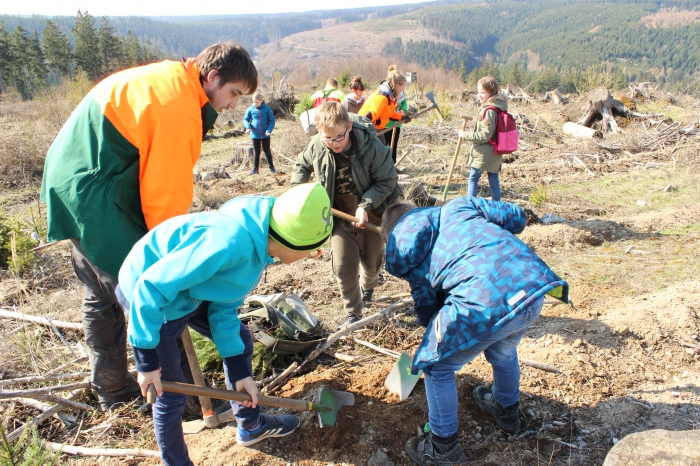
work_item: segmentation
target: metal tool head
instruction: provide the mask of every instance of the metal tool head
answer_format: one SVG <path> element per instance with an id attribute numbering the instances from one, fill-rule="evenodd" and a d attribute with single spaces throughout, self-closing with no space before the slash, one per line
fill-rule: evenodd
<path id="1" fill-rule="evenodd" d="M 437 104 L 434 98 L 434 92 L 435 91 L 431 90 L 424 95 L 425 98 L 430 101 L 433 105 L 437 105 Z"/>
<path id="2" fill-rule="evenodd" d="M 384 384 L 387 389 L 392 393 L 397 394 L 401 400 L 407 399 L 422 374 L 421 370 L 417 375 L 411 374 L 411 364 L 412 358 L 408 353 L 404 351 L 394 365 Z"/>
<path id="3" fill-rule="evenodd" d="M 324 427 L 324 425 L 334 427 L 337 419 L 337 412 L 344 406 L 352 406 L 355 404 L 354 395 L 348 392 L 329 390 L 321 387 L 318 394 L 318 403 L 329 409 L 318 412 L 320 427 Z"/>

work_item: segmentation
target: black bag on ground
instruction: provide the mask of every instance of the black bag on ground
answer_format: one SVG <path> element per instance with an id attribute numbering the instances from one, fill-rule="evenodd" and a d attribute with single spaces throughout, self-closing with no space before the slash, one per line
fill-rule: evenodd
<path id="1" fill-rule="evenodd" d="M 239 317 L 241 322 L 245 323 L 257 341 L 272 349 L 274 353 L 283 354 L 295 354 L 304 352 L 314 347 L 323 340 L 320 336 L 323 331 L 318 320 L 310 311 L 302 299 L 295 294 L 278 293 L 274 295 L 252 295 L 247 298 L 243 306 L 239 308 Z"/>

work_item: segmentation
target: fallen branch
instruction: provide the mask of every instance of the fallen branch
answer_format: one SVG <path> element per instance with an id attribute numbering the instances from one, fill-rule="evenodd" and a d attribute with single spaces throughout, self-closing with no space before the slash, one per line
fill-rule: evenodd
<path id="1" fill-rule="evenodd" d="M 595 174 L 590 170 L 588 168 L 582 160 L 576 156 L 573 156 L 572 159 L 578 164 L 584 168 L 591 176 L 595 176 Z"/>
<path id="2" fill-rule="evenodd" d="M 0 398 L 25 397 L 32 397 L 35 395 L 47 395 L 55 392 L 59 392 L 85 388 L 89 388 L 90 384 L 89 382 L 81 382 L 72 384 L 47 387 L 37 389 L 19 390 L 0 390 Z"/>
<path id="3" fill-rule="evenodd" d="M 160 453 L 154 450 L 132 449 L 107 449 L 93 448 L 74 446 L 50 442 L 44 442 L 44 447 L 52 450 L 71 455 L 86 456 L 130 457 L 159 457 Z"/>
<path id="4" fill-rule="evenodd" d="M 54 374 L 70 366 L 79 364 L 88 360 L 88 356 L 83 356 L 68 362 L 46 373 L 45 376 L 49 376 Z M 131 356 L 132 361 L 133 360 L 133 356 Z"/>
<path id="5" fill-rule="evenodd" d="M 400 354 L 394 351 L 387 349 L 381 347 L 365 341 L 357 339 L 354 339 L 355 342 L 361 345 L 365 346 L 378 352 L 393 357 L 397 359 L 400 357 Z"/>
<path id="6" fill-rule="evenodd" d="M 283 378 L 280 375 L 278 385 L 280 385 L 283 381 L 297 373 L 303 367 L 309 362 L 318 357 L 321 353 L 329 348 L 332 344 L 343 336 L 358 329 L 362 328 L 378 320 L 390 317 L 395 313 L 410 307 L 414 304 L 412 300 L 403 300 L 402 302 L 385 309 L 382 311 L 373 315 L 362 319 L 344 328 L 329 336 L 325 342 L 319 344 L 307 357 L 299 366 Z M 272 393 L 272 389 L 265 393 Z"/>
<path id="7" fill-rule="evenodd" d="M 90 376 L 91 372 L 81 372 L 77 373 L 68 373 L 40 376 L 29 376 L 5 380 L 0 380 L 0 387 L 3 386 L 19 384 L 38 383 L 45 382 L 51 380 L 66 380 L 83 378 Z"/>
<path id="8" fill-rule="evenodd" d="M 344 354 L 335 352 L 328 350 L 327 349 L 324 353 L 329 355 L 341 361 L 346 362 L 354 362 L 357 358 L 354 356 Z"/>
<path id="9" fill-rule="evenodd" d="M 88 411 L 94 410 L 93 407 L 86 404 L 59 397 L 54 395 L 50 395 L 34 394 L 36 395 L 26 396 L 28 397 L 40 400 L 49 401 L 62 405 L 70 407 L 77 410 Z"/>
<path id="10" fill-rule="evenodd" d="M 30 315 L 16 312 L 0 310 L 0 318 L 7 318 L 36 323 L 49 326 L 53 326 L 78 330 L 83 330 L 83 326 L 81 323 L 77 323 L 61 321 L 56 321 L 50 320 L 44 317 Z"/>
<path id="11" fill-rule="evenodd" d="M 28 423 L 12 432 L 7 437 L 9 441 L 13 441 L 17 439 L 21 436 L 25 429 L 33 429 L 34 427 L 39 425 L 49 418 L 63 410 L 67 406 L 58 404 L 43 412 L 42 414 L 34 418 Z M 75 390 L 68 395 L 69 398 L 73 398 L 81 395 L 83 390 Z"/>
<path id="12" fill-rule="evenodd" d="M 298 369 L 298 363 L 294 362 L 284 371 L 275 379 L 269 383 L 269 385 L 264 388 L 261 392 L 265 394 L 271 393 L 274 389 L 275 390 L 285 381 L 288 376 Z"/>
<path id="13" fill-rule="evenodd" d="M 557 373 L 562 372 L 556 367 L 548 364 L 533 360 L 523 358 L 519 358 L 520 362 L 525 365 L 531 367 L 542 370 L 548 372 Z"/>

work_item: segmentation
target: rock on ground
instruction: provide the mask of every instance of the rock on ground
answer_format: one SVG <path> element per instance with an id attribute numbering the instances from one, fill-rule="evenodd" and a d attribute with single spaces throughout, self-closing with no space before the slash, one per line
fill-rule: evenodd
<path id="1" fill-rule="evenodd" d="M 603 466 L 645 466 L 649 465 L 662 466 L 683 465 L 687 466 L 700 465 L 700 431 L 679 431 L 652 430 L 628 435 L 615 445 L 608 454 Z"/>

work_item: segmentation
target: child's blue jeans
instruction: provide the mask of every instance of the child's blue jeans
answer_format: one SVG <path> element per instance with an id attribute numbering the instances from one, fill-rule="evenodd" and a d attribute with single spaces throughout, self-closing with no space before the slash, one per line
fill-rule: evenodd
<path id="1" fill-rule="evenodd" d="M 152 408 L 155 434 L 163 463 L 167 466 L 194 466 L 189 457 L 182 427 L 182 417 L 187 399 L 187 395 L 177 394 L 163 391 L 163 396 L 158 397 Z M 188 326 L 207 338 L 212 339 L 208 318 L 209 302 L 205 301 L 192 313 L 182 318 L 164 323 L 160 331 L 160 341 L 156 349 L 161 370 L 161 380 L 187 383 L 180 365 L 180 352 L 178 348 L 177 341 Z M 231 404 L 238 426 L 250 430 L 258 425 L 260 417 L 260 404 L 255 408 L 247 408 L 232 401 Z M 252 335 L 245 325 L 240 324 L 240 336 L 245 346 L 244 354 L 247 359 L 247 364 L 252 365 L 253 341 Z M 226 385 L 229 390 L 235 390 L 235 386 L 231 382 L 228 375 L 228 367 L 224 358 L 224 369 L 226 376 Z M 118 287 L 117 296 L 124 309 L 129 309 L 129 305 Z"/>
<path id="2" fill-rule="evenodd" d="M 516 318 L 486 340 L 482 341 L 465 351 L 454 355 L 424 369 L 426 395 L 429 411 L 428 415 L 431 431 L 441 437 L 447 437 L 458 431 L 458 401 L 455 374 L 466 364 L 470 362 L 483 351 L 486 358 L 492 367 L 494 381 L 492 391 L 497 402 L 505 408 L 514 404 L 519 400 L 520 371 L 516 349 L 525 332 L 541 312 L 544 299 L 540 298 L 522 311 Z"/>
<path id="3" fill-rule="evenodd" d="M 484 171 L 473 167 L 470 170 L 468 179 L 467 196 L 472 197 L 477 197 L 478 187 L 478 182 L 483 172 Z M 491 192 L 491 197 L 493 201 L 501 201 L 501 191 L 500 187 L 499 174 L 487 172 L 488 179 Z"/>

